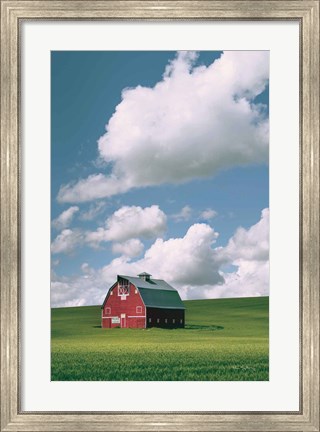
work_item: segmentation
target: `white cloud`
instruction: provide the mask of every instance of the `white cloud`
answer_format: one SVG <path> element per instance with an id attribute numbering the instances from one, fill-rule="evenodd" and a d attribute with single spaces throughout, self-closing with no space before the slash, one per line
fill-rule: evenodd
<path id="1" fill-rule="evenodd" d="M 139 206 L 124 206 L 115 212 L 107 220 L 104 228 L 100 228 L 94 232 L 90 232 L 86 234 L 86 242 L 91 245 L 98 245 L 102 242 L 110 241 L 119 242 L 125 241 L 134 238 L 147 238 L 145 239 L 155 238 L 165 232 L 166 228 L 166 222 L 167 218 L 164 212 L 156 205 L 151 205 L 153 206 L 143 208 Z"/>
<path id="2" fill-rule="evenodd" d="M 143 258 L 133 262 L 128 256 L 123 255 L 113 260 L 107 265 L 97 270 L 90 268 L 86 262 L 81 266 L 84 274 L 77 277 L 56 279 L 52 282 L 52 305 L 57 306 L 70 305 L 73 298 L 82 304 L 100 304 L 105 296 L 110 285 L 114 283 L 117 274 L 136 275 L 143 271 L 153 274 L 155 278 L 163 278 L 181 291 L 187 282 L 200 286 L 206 283 L 217 284 L 223 283 L 223 279 L 215 262 L 215 252 L 212 248 L 219 234 L 206 224 L 196 224 L 190 227 L 184 238 L 174 238 L 167 240 L 157 239 L 153 245 L 147 250 Z"/>
<path id="3" fill-rule="evenodd" d="M 186 234 L 183 238 L 172 238 L 168 240 L 157 239 L 155 243 L 147 250 L 143 259 L 140 263 L 141 269 L 148 268 L 152 274 L 161 274 L 163 279 L 179 285 L 187 283 L 202 285 L 206 283 L 222 283 L 223 279 L 218 271 L 218 267 L 215 264 L 215 252 L 212 246 L 218 237 L 218 233 L 214 231 L 211 227 L 205 224 L 194 224 L 188 230 Z"/>
<path id="4" fill-rule="evenodd" d="M 269 239 L 269 212 L 267 208 L 262 212 L 260 221 L 247 230 L 239 228 L 225 247 L 214 247 L 218 234 L 208 224 L 193 224 L 183 238 L 157 239 L 154 243 L 145 253 L 144 257 L 136 261 L 132 261 L 129 256 L 121 256 L 113 260 L 107 265 L 97 270 L 93 269 L 86 262 L 82 266 L 82 275 L 69 278 L 60 278 L 54 277 L 52 284 L 52 304 L 56 306 L 84 304 L 101 304 L 108 289 L 114 282 L 117 274 L 136 275 L 144 270 L 150 273 L 156 278 L 164 279 L 178 289 L 183 299 L 202 298 L 236 297 L 268 295 L 269 289 L 269 261 L 268 257 Z M 237 270 L 228 273 L 222 271 L 223 266 L 234 264 Z"/>
<path id="5" fill-rule="evenodd" d="M 212 219 L 218 215 L 217 211 L 208 208 L 202 212 L 201 211 L 200 218 L 204 220 L 208 220 L 208 221 Z"/>
<path id="6" fill-rule="evenodd" d="M 157 277 L 173 283 L 178 287 L 186 283 L 193 283 L 200 286 L 207 283 L 218 284 L 223 282 L 223 278 L 218 271 L 218 267 L 215 263 L 216 257 L 216 253 L 213 247 L 219 234 L 206 224 L 194 224 L 188 230 L 184 237 L 165 240 L 158 238 L 153 244 L 145 253 L 144 257 L 137 261 L 132 262 L 127 257 L 123 256 L 113 261 L 102 269 L 107 279 L 114 278 L 114 274 L 137 274 L 146 271 Z"/>
<path id="7" fill-rule="evenodd" d="M 199 286 L 209 283 L 214 284 L 219 284 L 223 282 L 223 278 L 219 272 L 218 267 L 215 263 L 215 251 L 213 247 L 219 234 L 206 224 L 194 224 L 188 230 L 184 237 L 165 240 L 159 238 L 153 244 L 145 253 L 144 257 L 136 261 L 132 261 L 123 255 L 101 269 L 105 279 L 111 282 L 114 278 L 116 274 L 127 274 L 135 275 L 144 271 L 151 273 L 154 277 L 163 279 L 179 288 L 188 283 L 193 283 Z"/>
<path id="8" fill-rule="evenodd" d="M 66 254 L 70 253 L 77 247 L 83 243 L 83 236 L 81 232 L 77 230 L 65 229 L 54 239 L 51 245 L 51 251 L 53 254 L 62 253 L 66 253 Z"/>
<path id="9" fill-rule="evenodd" d="M 110 175 L 99 174 L 93 175 L 76 183 L 64 185 L 59 191 L 58 200 L 62 202 L 79 202 L 106 197 L 125 192 L 132 188 L 169 183 L 182 183 L 196 178 L 211 177 L 222 169 L 255 163 L 268 163 L 268 121 L 261 106 L 253 103 L 254 98 L 265 89 L 269 75 L 269 54 L 265 51 L 227 51 L 217 60 L 207 67 L 203 66 L 194 67 L 196 54 L 192 52 L 179 52 L 175 60 L 167 66 L 163 79 L 152 88 L 139 86 L 123 90 L 122 99 L 106 126 L 106 132 L 98 141 L 100 157 L 113 168 Z"/>
<path id="10" fill-rule="evenodd" d="M 51 307 L 60 307 L 90 305 L 98 305 L 102 303 L 109 288 L 115 281 L 116 275 L 120 273 L 120 268 L 125 274 L 126 264 L 129 258 L 125 257 L 121 257 L 113 260 L 109 265 L 99 269 L 91 268 L 88 263 L 83 263 L 81 267 L 82 273 L 76 276 L 66 277 L 59 277 L 53 273 L 51 284 Z M 134 271 L 131 264 L 129 271 Z"/>
<path id="11" fill-rule="evenodd" d="M 269 260 L 261 261 L 257 261 L 237 260 L 236 264 L 238 265 L 237 271 L 229 274 L 225 273 L 224 275 L 225 281 L 224 289 L 219 292 L 219 297 L 246 297 L 268 295 L 269 293 Z"/>
<path id="12" fill-rule="evenodd" d="M 94 273 L 92 276 L 84 275 L 76 277 L 71 277 L 64 280 L 51 281 L 51 307 L 65 307 L 89 305 L 96 304 L 96 305 L 101 304 L 108 288 L 109 288 L 104 281 L 99 279 L 98 274 Z"/>
<path id="13" fill-rule="evenodd" d="M 87 231 L 84 235 L 84 243 L 90 247 L 94 249 L 99 249 L 102 242 L 107 242 L 108 240 L 106 237 L 106 231 L 103 227 L 99 227 L 96 231 Z"/>
<path id="14" fill-rule="evenodd" d="M 131 239 L 121 243 L 114 243 L 112 246 L 112 252 L 115 254 L 119 254 L 128 257 L 135 257 L 141 254 L 144 249 L 144 246 L 142 242 L 138 239 Z"/>
<path id="15" fill-rule="evenodd" d="M 248 229 L 240 228 L 236 231 L 235 235 L 230 239 L 227 246 L 221 250 L 220 254 L 221 260 L 237 266 L 237 270 L 232 273 L 224 273 L 225 281 L 225 292 L 235 296 L 248 296 L 267 295 L 269 291 L 269 209 L 264 209 L 261 213 L 261 218 L 259 222 Z"/>
<path id="16" fill-rule="evenodd" d="M 247 261 L 265 261 L 269 259 L 269 209 L 267 208 L 261 212 L 261 218 L 259 222 L 251 227 L 247 230 L 241 227 L 236 232 L 233 237 L 229 240 L 228 244 L 224 249 L 223 254 L 226 260 L 236 262 L 240 259 Z"/>
<path id="17" fill-rule="evenodd" d="M 73 206 L 64 211 L 55 219 L 52 222 L 53 227 L 58 230 L 68 227 L 73 219 L 74 215 L 79 211 L 79 207 L 75 206 Z"/>
<path id="18" fill-rule="evenodd" d="M 86 245 L 97 250 L 103 242 L 114 242 L 112 249 L 114 253 L 121 253 L 121 248 L 125 256 L 133 257 L 139 255 L 142 251 L 144 247 L 142 243 L 138 238 L 150 239 L 160 237 L 165 231 L 167 218 L 164 212 L 156 205 L 144 208 L 137 206 L 123 206 L 111 215 L 105 222 L 105 227 L 100 227 L 95 231 L 84 231 L 77 229 L 65 229 L 53 240 L 51 247 L 52 254 L 62 253 L 69 254 L 81 246 Z M 132 238 L 135 241 L 129 242 Z"/>
<path id="19" fill-rule="evenodd" d="M 89 264 L 85 262 L 85 263 L 82 264 L 81 267 L 82 272 L 86 274 L 87 273 L 91 273 L 92 271 L 92 270 L 89 265 Z"/>
<path id="20" fill-rule="evenodd" d="M 184 206 L 179 213 L 172 215 L 171 217 L 178 222 L 182 221 L 186 221 L 190 219 L 192 212 L 192 211 L 191 207 L 187 205 L 188 206 Z"/>

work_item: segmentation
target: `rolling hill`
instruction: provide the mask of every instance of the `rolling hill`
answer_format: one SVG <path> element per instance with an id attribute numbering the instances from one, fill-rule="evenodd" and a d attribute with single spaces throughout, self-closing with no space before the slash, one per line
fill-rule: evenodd
<path id="1" fill-rule="evenodd" d="M 269 297 L 264 297 L 247 298 L 185 301 L 186 311 L 186 329 L 102 329 L 100 320 L 101 314 L 100 306 L 94 306 L 51 309 L 51 380 L 56 381 L 201 381 L 207 380 L 224 381 L 266 381 L 269 376 Z"/>

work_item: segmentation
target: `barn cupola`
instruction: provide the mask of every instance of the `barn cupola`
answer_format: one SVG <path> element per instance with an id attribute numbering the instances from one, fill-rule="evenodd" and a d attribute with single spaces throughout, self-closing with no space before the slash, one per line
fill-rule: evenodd
<path id="1" fill-rule="evenodd" d="M 145 281 L 150 281 L 151 274 L 149 274 L 145 272 L 141 273 L 137 276 L 141 279 Z"/>

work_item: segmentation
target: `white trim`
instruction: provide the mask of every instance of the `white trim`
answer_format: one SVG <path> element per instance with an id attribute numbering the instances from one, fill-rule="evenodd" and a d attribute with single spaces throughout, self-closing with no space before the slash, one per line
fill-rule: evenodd
<path id="1" fill-rule="evenodd" d="M 146 315 L 143 316 L 141 315 L 137 316 L 127 316 L 127 318 L 146 318 Z M 116 318 L 119 316 L 102 316 L 102 319 L 107 319 Z M 124 318 L 123 316 L 122 318 Z"/>

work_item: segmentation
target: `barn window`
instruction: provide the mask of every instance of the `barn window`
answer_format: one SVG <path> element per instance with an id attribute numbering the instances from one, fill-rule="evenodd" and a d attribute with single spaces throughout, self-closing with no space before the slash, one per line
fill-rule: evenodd
<path id="1" fill-rule="evenodd" d="M 165 323 L 167 323 L 167 317 L 165 320 Z"/>
<path id="2" fill-rule="evenodd" d="M 175 319 L 173 319 L 173 325 L 175 323 Z"/>
<path id="3" fill-rule="evenodd" d="M 149 323 L 153 322 L 152 321 L 151 317 L 150 319 L 149 317 Z"/>
<path id="4" fill-rule="evenodd" d="M 136 309 L 136 313 L 142 313 L 142 306 L 137 306 Z"/>
<path id="5" fill-rule="evenodd" d="M 125 296 L 129 295 L 129 284 L 123 283 L 124 284 L 119 284 L 118 289 L 118 295 L 121 296 Z"/>
<path id="6" fill-rule="evenodd" d="M 157 323 L 161 322 L 160 321 L 159 317 L 157 320 Z"/>
<path id="7" fill-rule="evenodd" d="M 111 314 L 111 308 L 110 307 L 106 307 L 106 314 L 109 315 Z"/>
<path id="8" fill-rule="evenodd" d="M 183 320 L 181 318 L 180 321 L 181 325 L 183 322 Z"/>

